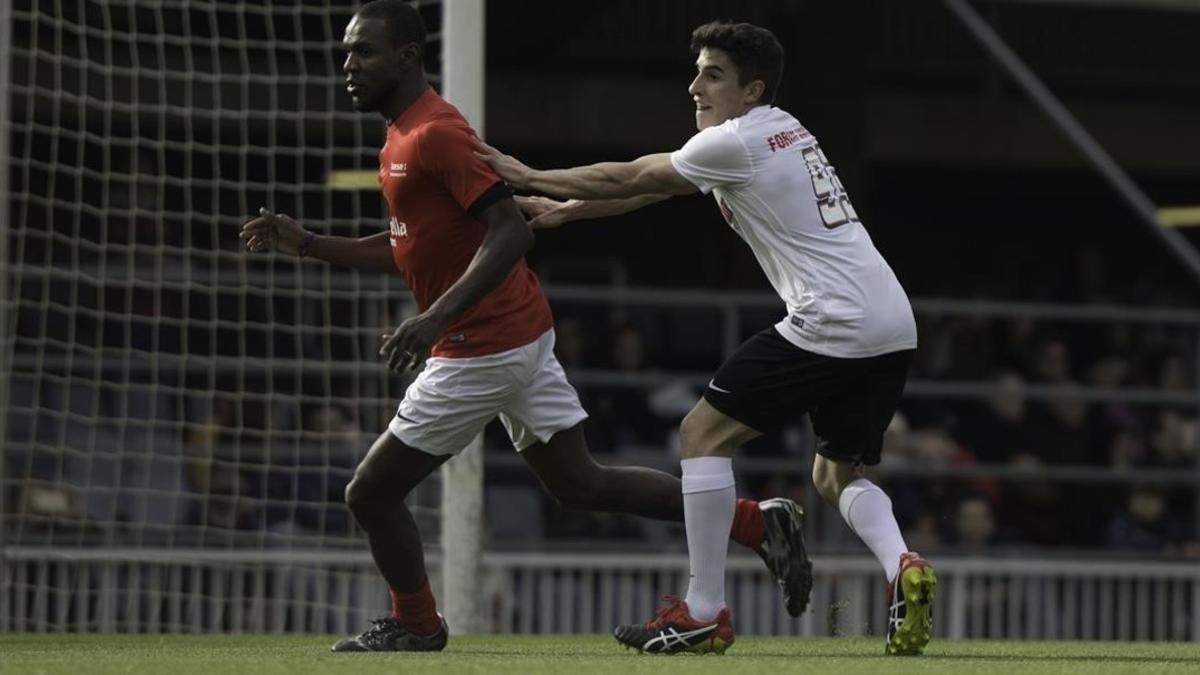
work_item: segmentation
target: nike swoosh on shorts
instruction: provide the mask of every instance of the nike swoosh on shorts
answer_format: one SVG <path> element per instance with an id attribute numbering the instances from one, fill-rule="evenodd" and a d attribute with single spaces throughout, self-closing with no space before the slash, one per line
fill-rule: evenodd
<path id="1" fill-rule="evenodd" d="M 728 390 L 722 388 L 716 385 L 712 379 L 707 386 L 717 392 L 728 394 L 732 394 L 732 392 Z"/>

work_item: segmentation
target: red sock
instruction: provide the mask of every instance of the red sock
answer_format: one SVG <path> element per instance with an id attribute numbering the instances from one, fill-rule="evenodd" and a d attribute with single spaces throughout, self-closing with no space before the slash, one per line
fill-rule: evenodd
<path id="1" fill-rule="evenodd" d="M 738 543 L 749 548 L 755 548 L 763 541 L 765 526 L 763 516 L 758 506 L 758 502 L 746 499 L 737 499 L 735 509 L 734 519 L 729 537 Z"/>
<path id="2" fill-rule="evenodd" d="M 392 616 L 398 619 L 403 628 L 414 635 L 423 636 L 430 636 L 436 634 L 440 628 L 440 619 L 436 610 L 436 601 L 432 593 L 428 578 L 415 593 L 401 593 L 389 588 L 392 600 Z"/>

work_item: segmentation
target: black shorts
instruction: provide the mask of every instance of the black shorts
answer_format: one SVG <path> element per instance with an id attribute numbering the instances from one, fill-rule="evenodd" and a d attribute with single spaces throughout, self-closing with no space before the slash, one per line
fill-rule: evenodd
<path id="1" fill-rule="evenodd" d="M 836 461 L 870 465 L 879 464 L 884 432 L 891 421 L 903 391 L 914 350 L 904 350 L 866 358 L 838 358 L 820 355 L 799 348 L 783 338 L 773 326 L 746 341 L 720 368 L 704 393 L 705 400 L 719 411 L 760 432 L 768 432 L 786 423 L 799 421 L 806 412 L 811 415 L 819 455 Z"/>

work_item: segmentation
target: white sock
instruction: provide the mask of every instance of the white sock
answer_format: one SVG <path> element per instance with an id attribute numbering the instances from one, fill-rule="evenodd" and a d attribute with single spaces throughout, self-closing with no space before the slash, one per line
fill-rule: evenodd
<path id="1" fill-rule="evenodd" d="M 692 617 L 700 621 L 708 621 L 716 617 L 725 605 L 724 581 L 729 534 L 733 522 L 736 497 L 731 458 L 710 456 L 681 460 L 684 511 L 691 577 L 685 601 Z"/>
<path id="2" fill-rule="evenodd" d="M 883 567 L 889 582 L 893 581 L 898 571 L 900 556 L 908 550 L 893 513 L 891 500 L 879 487 L 867 480 L 861 478 L 853 481 L 844 488 L 839 499 L 839 510 L 850 527 L 870 549 Z"/>

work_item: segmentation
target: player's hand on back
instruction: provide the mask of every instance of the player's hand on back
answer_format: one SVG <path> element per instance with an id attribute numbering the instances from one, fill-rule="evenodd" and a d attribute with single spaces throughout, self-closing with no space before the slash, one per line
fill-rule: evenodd
<path id="1" fill-rule="evenodd" d="M 513 187 L 520 189 L 528 188 L 529 177 L 533 170 L 515 158 L 500 151 L 477 138 L 472 138 L 475 148 L 475 155 L 490 166 L 498 175 Z"/>
<path id="2" fill-rule="evenodd" d="M 515 196 L 514 200 L 523 213 L 528 219 L 530 226 L 535 229 L 545 229 L 557 227 L 566 222 L 564 207 L 569 203 L 539 196 Z"/>
<path id="3" fill-rule="evenodd" d="M 286 214 L 276 214 L 264 208 L 260 208 L 258 217 L 251 220 L 243 225 L 239 237 L 249 250 L 253 252 L 277 251 L 281 253 L 294 256 L 299 255 L 300 249 L 308 233 L 300 224 Z"/>
<path id="4" fill-rule="evenodd" d="M 416 368 L 427 359 L 434 343 L 441 338 L 449 326 L 447 321 L 435 312 L 427 311 L 403 321 L 392 333 L 382 335 L 382 343 L 379 353 L 387 362 L 390 371 L 402 372 Z"/>

